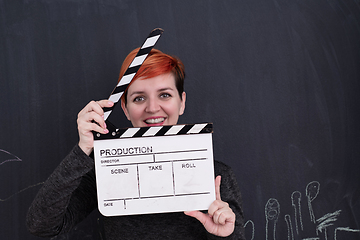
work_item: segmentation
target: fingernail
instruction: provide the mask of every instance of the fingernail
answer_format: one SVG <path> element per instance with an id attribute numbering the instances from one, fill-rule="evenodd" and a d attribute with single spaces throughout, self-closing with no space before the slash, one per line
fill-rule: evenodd
<path id="1" fill-rule="evenodd" d="M 104 133 L 108 134 L 107 133 L 110 131 L 108 129 L 104 129 Z"/>

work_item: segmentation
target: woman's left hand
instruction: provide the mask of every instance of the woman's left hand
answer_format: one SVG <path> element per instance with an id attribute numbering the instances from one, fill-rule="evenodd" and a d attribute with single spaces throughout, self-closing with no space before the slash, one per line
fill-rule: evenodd
<path id="1" fill-rule="evenodd" d="M 216 199 L 210 206 L 207 215 L 199 211 L 195 211 L 183 212 L 187 215 L 195 218 L 199 220 L 203 225 L 208 232 L 214 235 L 224 237 L 229 236 L 234 231 L 235 225 L 235 214 L 229 206 L 229 204 L 221 200 L 220 194 L 220 190 L 221 176 L 217 176 L 215 180 L 215 189 Z"/>

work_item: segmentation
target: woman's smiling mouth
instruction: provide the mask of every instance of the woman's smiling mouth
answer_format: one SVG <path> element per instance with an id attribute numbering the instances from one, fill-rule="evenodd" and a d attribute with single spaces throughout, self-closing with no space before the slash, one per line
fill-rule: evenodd
<path id="1" fill-rule="evenodd" d="M 147 124 L 156 124 L 164 122 L 165 118 L 163 117 L 157 117 L 159 118 L 154 118 L 146 119 L 145 122 Z"/>

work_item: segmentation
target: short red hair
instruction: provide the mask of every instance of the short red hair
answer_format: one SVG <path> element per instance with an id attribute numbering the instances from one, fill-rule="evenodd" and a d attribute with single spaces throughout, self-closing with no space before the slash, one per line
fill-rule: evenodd
<path id="1" fill-rule="evenodd" d="M 132 80 L 130 84 L 139 78 L 148 79 L 163 74 L 170 72 L 174 74 L 175 80 L 175 84 L 181 99 L 182 97 L 184 82 L 185 75 L 184 66 L 181 60 L 174 56 L 171 56 L 160 51 L 156 49 L 152 49 Z M 139 50 L 139 48 L 136 48 L 129 53 L 125 59 L 121 67 L 118 82 L 119 82 Z M 122 100 L 126 105 L 127 101 L 126 99 L 127 93 L 127 89 L 122 96 Z"/>

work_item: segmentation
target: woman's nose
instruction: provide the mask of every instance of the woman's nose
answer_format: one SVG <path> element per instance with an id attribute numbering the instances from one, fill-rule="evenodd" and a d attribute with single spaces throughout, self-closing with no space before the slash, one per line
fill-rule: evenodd
<path id="1" fill-rule="evenodd" d="M 148 112 L 152 113 L 156 112 L 160 110 L 160 105 L 156 99 L 148 99 L 146 108 L 146 112 Z"/>

